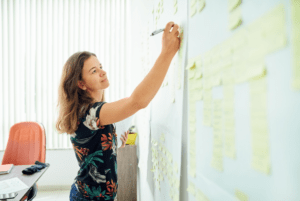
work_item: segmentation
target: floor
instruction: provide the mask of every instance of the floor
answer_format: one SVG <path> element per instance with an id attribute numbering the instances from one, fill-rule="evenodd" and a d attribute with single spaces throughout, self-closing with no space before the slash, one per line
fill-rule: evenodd
<path id="1" fill-rule="evenodd" d="M 33 200 L 36 201 L 68 201 L 69 199 L 70 190 L 53 191 L 45 191 L 39 190 L 35 199 Z"/>

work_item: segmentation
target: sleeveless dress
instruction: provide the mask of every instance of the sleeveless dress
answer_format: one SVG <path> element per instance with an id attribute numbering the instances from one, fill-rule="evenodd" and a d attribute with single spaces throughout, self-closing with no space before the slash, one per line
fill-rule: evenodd
<path id="1" fill-rule="evenodd" d="M 115 132 L 115 126 L 111 124 L 110 125 L 100 126 L 99 115 L 101 108 L 106 102 L 96 102 L 87 111 L 83 118 L 78 121 L 78 128 L 75 133 L 70 138 L 80 168 L 72 186 L 70 194 L 70 200 L 90 200 L 109 201 L 114 200 L 117 194 L 118 183 L 117 182 L 117 136 Z"/>

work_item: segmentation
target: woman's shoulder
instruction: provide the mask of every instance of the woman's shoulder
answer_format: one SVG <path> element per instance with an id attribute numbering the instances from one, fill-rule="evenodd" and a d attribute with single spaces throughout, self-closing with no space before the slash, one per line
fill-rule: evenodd
<path id="1" fill-rule="evenodd" d="M 88 107 L 85 113 L 82 118 L 80 118 L 78 122 L 79 128 L 83 123 L 83 126 L 91 130 L 95 130 L 107 128 L 110 128 L 109 125 L 103 126 L 100 125 L 99 115 L 102 107 L 106 102 L 95 102 Z M 114 126 L 111 124 L 112 129 L 114 129 Z"/>

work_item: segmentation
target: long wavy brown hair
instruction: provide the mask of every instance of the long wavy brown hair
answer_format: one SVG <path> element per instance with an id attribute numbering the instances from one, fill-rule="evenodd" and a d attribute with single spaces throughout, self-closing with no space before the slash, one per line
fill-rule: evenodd
<path id="1" fill-rule="evenodd" d="M 82 90 L 82 89 L 78 87 L 78 81 L 83 81 L 82 75 L 82 71 L 85 61 L 92 56 L 97 56 L 93 53 L 85 51 L 81 52 L 78 52 L 69 57 L 64 66 L 58 91 L 58 112 L 59 110 L 58 118 L 56 124 L 56 128 L 59 134 L 63 133 L 72 134 L 77 130 L 78 126 L 78 121 L 86 112 L 95 101 L 86 90 Z M 104 92 L 101 101 L 105 101 L 105 97 Z"/>

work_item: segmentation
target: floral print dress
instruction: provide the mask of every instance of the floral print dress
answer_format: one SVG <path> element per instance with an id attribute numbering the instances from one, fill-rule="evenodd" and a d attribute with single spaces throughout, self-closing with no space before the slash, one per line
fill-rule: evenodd
<path id="1" fill-rule="evenodd" d="M 78 128 L 75 133 L 76 134 L 71 135 L 71 142 L 80 168 L 76 177 L 73 185 L 75 185 L 78 191 L 76 198 L 71 200 L 112 200 L 116 197 L 118 184 L 117 181 L 117 136 L 115 132 L 115 128 L 112 124 L 104 126 L 100 126 L 99 115 L 100 109 L 106 102 L 98 102 L 93 104 L 82 119 L 78 123 Z"/>

